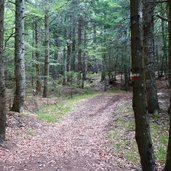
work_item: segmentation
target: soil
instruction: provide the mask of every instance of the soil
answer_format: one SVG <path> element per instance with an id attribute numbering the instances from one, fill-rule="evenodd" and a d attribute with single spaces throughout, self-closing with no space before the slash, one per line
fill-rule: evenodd
<path id="1" fill-rule="evenodd" d="M 27 122 L 23 125 L 24 122 L 21 122 L 22 116 L 20 116 L 20 120 L 15 119 L 13 114 L 11 114 L 11 118 L 16 121 L 15 125 L 13 121 L 9 122 L 7 130 L 7 140 L 3 147 L 0 147 L 0 171 L 72 171 L 117 171 L 130 170 L 127 168 L 117 166 L 117 158 L 113 150 L 113 145 L 109 137 L 109 132 L 115 118 L 115 108 L 124 98 L 124 94 L 109 94 L 100 94 L 79 102 L 73 111 L 63 117 L 59 123 L 47 123 L 39 121 L 34 117 L 28 117 Z"/>

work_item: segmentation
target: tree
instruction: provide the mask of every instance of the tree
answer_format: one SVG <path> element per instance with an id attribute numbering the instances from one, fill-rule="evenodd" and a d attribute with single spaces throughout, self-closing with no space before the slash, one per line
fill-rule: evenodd
<path id="1" fill-rule="evenodd" d="M 143 0 L 143 50 L 145 61 L 146 79 L 147 98 L 148 110 L 149 113 L 153 113 L 157 112 L 158 114 L 159 107 L 157 93 L 157 89 L 155 77 L 155 67 L 154 48 L 154 14 L 155 0 Z"/>
<path id="2" fill-rule="evenodd" d="M 35 54 L 36 60 L 36 94 L 40 94 L 41 92 L 42 84 L 41 86 L 40 73 L 40 66 L 39 62 L 40 58 L 40 53 L 38 47 L 39 49 L 40 43 L 40 28 L 39 24 L 40 24 L 38 20 L 40 19 L 38 18 L 36 18 L 34 25 L 35 23 L 35 44 L 36 50 Z"/>
<path id="3" fill-rule="evenodd" d="M 171 2 L 168 2 L 169 10 L 169 23 L 168 27 L 169 35 L 169 80 L 170 96 L 170 112 L 171 110 Z M 170 171 L 171 169 L 171 118 L 170 120 L 170 124 L 169 135 L 169 139 L 167 151 L 167 154 L 165 167 L 165 171 Z"/>
<path id="4" fill-rule="evenodd" d="M 82 31 L 83 27 L 83 18 L 81 15 L 78 20 L 78 67 L 77 65 L 78 73 L 78 84 L 81 85 L 82 73 L 82 66 L 83 68 L 82 63 L 82 47 L 81 49 L 82 43 L 82 33 L 83 29 Z"/>
<path id="5" fill-rule="evenodd" d="M 15 83 L 16 83 L 14 100 L 13 102 L 12 111 L 19 112 L 23 112 L 24 108 L 25 92 L 25 59 L 24 54 L 25 56 L 24 41 L 24 11 L 25 11 L 24 7 L 25 1 L 23 0 L 16 0 L 15 3 L 16 7 L 15 16 Z"/>
<path id="6" fill-rule="evenodd" d="M 3 54 L 4 50 L 4 0 L 2 0 L 0 3 L 0 141 L 1 143 L 4 139 L 5 141 L 5 130 L 6 118 L 6 114 L 5 91 L 5 85 L 4 68 L 4 52 Z"/>
<path id="7" fill-rule="evenodd" d="M 151 138 L 150 131 L 149 119 L 147 109 L 146 97 L 145 88 L 146 90 L 145 83 L 145 78 L 144 67 L 143 63 L 144 63 L 142 47 L 142 19 L 140 14 L 142 13 L 141 5 L 142 5 L 140 0 L 132 0 L 130 4 L 131 20 L 131 42 L 132 64 L 132 68 L 133 78 L 132 76 L 133 84 L 133 106 L 135 121 L 135 136 L 140 156 L 142 168 L 143 171 L 156 171 L 154 155 L 152 142 Z"/>
<path id="8" fill-rule="evenodd" d="M 45 16 L 45 55 L 44 70 L 44 84 L 43 93 L 43 97 L 47 97 L 48 95 L 48 85 L 49 69 L 49 13 L 48 11 L 44 12 L 46 13 Z"/>
<path id="9" fill-rule="evenodd" d="M 68 74 L 70 71 L 71 57 L 71 49 L 72 51 L 71 47 L 72 49 L 71 36 L 71 27 L 70 25 L 67 31 L 67 49 L 66 64 L 66 70 Z M 68 83 L 70 81 L 70 77 L 68 75 L 67 79 Z M 71 18 L 70 16 L 69 19 Z"/>
<path id="10" fill-rule="evenodd" d="M 161 28 L 161 30 L 159 34 L 161 34 L 162 42 L 160 42 L 162 45 L 162 56 L 161 54 L 162 58 L 161 61 L 160 72 L 159 77 L 164 77 L 162 76 L 167 75 L 168 67 L 168 61 L 167 46 L 168 46 L 167 43 L 168 42 L 167 37 L 167 22 L 165 22 L 161 17 L 161 23 L 159 27 Z M 168 13 L 166 12 L 168 12 L 167 9 L 167 5 L 164 3 L 160 3 L 160 7 L 158 11 L 159 11 L 159 15 L 165 18 L 167 18 Z"/>

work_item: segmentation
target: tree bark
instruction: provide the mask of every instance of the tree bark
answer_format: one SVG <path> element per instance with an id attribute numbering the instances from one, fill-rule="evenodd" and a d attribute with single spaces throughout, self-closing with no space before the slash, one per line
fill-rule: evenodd
<path id="1" fill-rule="evenodd" d="M 106 55 L 105 52 L 102 56 L 102 67 L 101 78 L 101 82 L 105 81 L 106 79 L 106 62 L 107 64 L 106 59 Z"/>
<path id="2" fill-rule="evenodd" d="M 40 29 L 38 19 L 36 19 L 35 24 L 35 43 L 36 51 L 35 55 L 36 59 L 36 94 L 40 94 L 41 92 L 42 84 L 41 86 L 40 73 L 40 66 L 39 62 L 40 58 L 39 60 L 40 56 L 39 50 L 40 42 Z"/>
<path id="3" fill-rule="evenodd" d="M 81 49 L 82 41 L 82 30 L 83 20 L 81 16 L 80 16 L 78 20 L 78 68 L 77 66 L 78 70 L 78 79 L 77 77 L 78 81 L 78 85 L 80 85 L 82 70 L 82 47 Z"/>
<path id="4" fill-rule="evenodd" d="M 49 16 L 48 12 L 46 12 L 45 17 L 45 54 L 44 69 L 44 83 L 43 92 L 43 96 L 44 98 L 48 96 L 48 85 L 49 69 Z"/>
<path id="5" fill-rule="evenodd" d="M 170 95 L 170 112 L 171 110 L 171 2 L 168 2 L 169 8 L 169 21 L 170 21 L 168 26 L 169 34 L 169 79 Z M 169 137 L 169 141 L 168 143 L 167 154 L 165 167 L 165 171 L 170 171 L 171 169 L 171 120 L 170 118 L 170 122 Z"/>
<path id="6" fill-rule="evenodd" d="M 132 76 L 133 84 L 133 106 L 135 121 L 135 136 L 140 156 L 142 168 L 143 171 L 156 171 L 154 155 L 152 142 L 151 138 L 150 131 L 149 119 L 147 111 L 146 95 L 145 91 L 146 87 L 145 86 L 145 75 L 143 62 L 142 41 L 142 28 L 141 24 L 142 22 L 142 18 L 141 1 L 139 0 L 132 0 L 130 4 L 132 6 L 130 7 L 131 13 L 131 42 L 132 68 L 133 78 Z"/>
<path id="7" fill-rule="evenodd" d="M 167 37 L 166 32 L 169 31 L 165 28 L 167 28 L 165 24 L 166 22 L 165 20 L 161 19 L 161 26 L 162 40 L 163 46 L 162 51 L 163 49 L 162 63 L 161 72 L 160 76 L 164 76 L 164 75 L 166 76 L 168 69 L 168 62 L 167 47 Z M 162 4 L 161 2 L 160 6 L 161 10 L 160 8 L 161 14 L 159 15 L 164 16 L 168 15 L 166 13 L 167 10 L 164 9 L 166 8 L 165 4 Z"/>
<path id="8" fill-rule="evenodd" d="M 25 59 L 24 38 L 24 11 L 25 11 L 24 7 L 25 1 L 23 0 L 16 0 L 15 3 L 16 7 L 15 18 L 15 76 L 16 86 L 14 100 L 13 102 L 12 111 L 19 112 L 23 112 L 24 108 L 25 92 Z"/>
<path id="9" fill-rule="evenodd" d="M 76 30 L 75 25 L 73 25 L 72 32 L 72 53 L 71 66 L 71 71 L 75 71 L 76 70 L 75 67 L 75 63 L 76 49 L 76 37 L 75 39 L 76 35 Z"/>
<path id="10" fill-rule="evenodd" d="M 66 48 L 64 47 L 63 51 L 63 55 L 62 66 L 63 64 L 62 70 L 63 76 L 63 80 L 62 84 L 65 85 L 66 85 Z"/>
<path id="11" fill-rule="evenodd" d="M 96 44 L 97 35 L 95 34 L 97 34 L 96 27 L 96 23 L 94 21 L 93 26 L 93 43 Z"/>
<path id="12" fill-rule="evenodd" d="M 154 16 L 155 0 L 143 0 L 143 50 L 145 61 L 146 79 L 147 100 L 148 112 L 151 113 L 158 113 L 159 107 L 157 93 L 157 89 L 155 75 L 155 66 L 154 47 Z"/>
<path id="13" fill-rule="evenodd" d="M 85 50 L 87 45 L 87 35 L 86 28 L 84 25 L 84 51 L 82 57 L 82 86 L 81 87 L 83 90 L 84 86 L 84 82 L 86 79 L 86 54 Z"/>
<path id="14" fill-rule="evenodd" d="M 72 48 L 71 37 L 72 39 L 71 34 L 71 27 L 69 27 L 68 34 L 67 38 L 68 36 L 67 43 L 67 49 L 66 64 L 66 71 L 69 72 L 70 71 L 71 57 L 71 52 Z M 67 82 L 69 82 L 71 78 L 70 77 L 68 74 L 67 78 Z"/>
<path id="15" fill-rule="evenodd" d="M 0 3 L 0 143 L 5 140 L 5 132 L 6 116 L 6 110 L 5 93 L 5 84 L 4 67 L 4 0 L 2 0 Z"/>

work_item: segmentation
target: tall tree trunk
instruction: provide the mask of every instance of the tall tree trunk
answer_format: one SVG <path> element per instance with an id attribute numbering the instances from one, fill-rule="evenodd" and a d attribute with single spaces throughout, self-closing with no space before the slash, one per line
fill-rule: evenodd
<path id="1" fill-rule="evenodd" d="M 63 51 L 62 65 L 62 69 L 61 67 L 63 76 L 63 80 L 62 84 L 65 85 L 66 85 L 66 56 L 67 56 L 66 52 L 67 54 L 66 50 L 67 52 L 65 45 Z M 66 40 L 67 38 L 67 32 L 66 27 L 63 31 L 63 35 Z M 66 22 L 66 17 L 65 20 Z"/>
<path id="2" fill-rule="evenodd" d="M 15 74 L 16 86 L 14 99 L 12 109 L 12 111 L 19 112 L 23 112 L 24 108 L 25 92 L 25 61 L 24 54 L 25 56 L 24 41 L 24 5 L 25 1 L 23 0 L 16 0 L 15 2 L 16 6 L 15 19 Z"/>
<path id="3" fill-rule="evenodd" d="M 78 24 L 78 84 L 79 86 L 81 81 L 82 67 L 82 47 L 81 49 L 82 41 L 82 25 L 83 21 L 82 17 L 79 17 Z"/>
<path id="4" fill-rule="evenodd" d="M 63 51 L 63 55 L 62 66 L 63 64 L 62 70 L 63 76 L 63 80 L 62 84 L 65 85 L 66 85 L 66 48 L 64 47 Z"/>
<path id="5" fill-rule="evenodd" d="M 167 37 L 166 32 L 169 31 L 165 28 L 167 28 L 165 24 L 165 22 L 162 18 L 161 20 L 161 31 L 162 29 L 161 34 L 162 32 L 163 49 L 162 47 L 163 53 L 162 64 L 161 71 L 161 75 L 162 77 L 165 73 L 165 77 L 166 76 L 168 69 L 168 62 L 167 47 Z M 160 8 L 161 14 L 159 15 L 163 16 L 166 16 L 165 8 L 166 8 L 165 4 L 161 3 L 161 10 Z"/>
<path id="6" fill-rule="evenodd" d="M 31 84 L 33 90 L 34 88 L 34 66 L 35 68 L 33 61 L 31 64 Z M 35 28 L 33 23 L 32 34 L 32 47 L 35 47 Z M 36 60 L 35 59 L 35 52 L 33 49 L 32 54 L 32 61 Z"/>
<path id="7" fill-rule="evenodd" d="M 111 74 L 112 70 L 110 69 L 112 69 L 111 64 L 112 66 L 112 61 L 111 54 L 112 56 L 111 51 L 111 47 L 108 47 L 108 67 L 107 65 L 108 77 L 110 83 L 111 77 L 112 72 Z"/>
<path id="8" fill-rule="evenodd" d="M 36 94 L 40 94 L 41 92 L 42 84 L 41 86 L 40 73 L 40 63 L 39 65 L 40 55 L 39 49 L 40 43 L 40 29 L 38 19 L 36 19 L 35 24 L 35 43 L 36 51 L 35 55 L 36 59 Z"/>
<path id="9" fill-rule="evenodd" d="M 139 0 L 132 0 L 130 5 L 131 5 L 131 41 L 132 64 L 132 66 L 133 78 L 132 76 L 133 84 L 133 106 L 135 121 L 135 135 L 137 143 L 141 161 L 142 169 L 144 171 L 156 171 L 154 155 L 152 142 L 151 138 L 150 131 L 149 119 L 147 111 L 146 97 L 145 88 L 146 90 L 145 83 L 145 76 L 143 62 L 142 41 L 142 37 L 141 33 L 142 31 L 141 24 L 142 20 L 141 15 L 142 14 L 141 7 L 141 1 Z"/>
<path id="10" fill-rule="evenodd" d="M 105 81 L 106 79 L 106 56 L 105 52 L 102 56 L 102 67 L 101 78 L 101 82 Z"/>
<path id="11" fill-rule="evenodd" d="M 82 84 L 81 88 L 84 88 L 84 82 L 86 79 L 86 54 L 85 50 L 87 45 L 87 34 L 85 26 L 84 29 L 84 51 L 82 57 Z"/>
<path id="12" fill-rule="evenodd" d="M 5 84 L 4 67 L 4 57 L 3 52 L 4 54 L 4 49 L 2 48 L 4 48 L 3 44 L 4 46 L 4 0 L 2 0 L 0 3 L 0 144 L 4 139 L 5 141 L 5 132 L 6 116 L 6 111 L 5 94 Z"/>
<path id="13" fill-rule="evenodd" d="M 154 47 L 154 16 L 155 0 L 143 0 L 143 42 L 143 50 L 145 61 L 146 79 L 147 98 L 147 102 L 148 110 L 149 113 L 158 113 L 159 107 L 157 93 L 157 89 L 155 77 L 155 66 Z"/>
<path id="14" fill-rule="evenodd" d="M 75 69 L 75 63 L 76 49 L 76 32 L 75 25 L 73 25 L 72 32 L 72 52 L 71 65 L 71 71 L 75 71 L 76 67 Z"/>
<path id="15" fill-rule="evenodd" d="M 169 24 L 168 26 L 169 30 L 168 28 L 169 34 L 169 79 L 170 95 L 170 112 L 171 110 L 171 2 L 168 2 L 169 8 Z M 171 169 L 171 116 L 170 118 L 170 122 L 169 137 L 169 141 L 168 143 L 167 154 L 165 167 L 165 171 L 170 171 Z"/>
<path id="16" fill-rule="evenodd" d="M 95 34 L 97 34 L 96 27 L 96 23 L 94 21 L 93 26 L 93 43 L 96 44 L 97 35 Z"/>
<path id="17" fill-rule="evenodd" d="M 68 33 L 67 45 L 67 49 L 66 64 L 66 71 L 69 72 L 70 70 L 71 56 L 71 50 L 72 46 L 71 39 L 71 28 L 69 28 Z M 71 78 L 70 77 L 68 74 L 67 78 L 67 82 L 69 82 Z"/>
<path id="18" fill-rule="evenodd" d="M 72 37 L 71 52 L 73 53 L 71 53 L 70 70 L 76 72 L 76 67 L 77 69 L 76 62 L 77 55 L 76 44 L 77 44 L 76 37 L 77 33 L 76 33 L 77 31 L 76 30 L 78 25 L 77 22 L 77 17 L 79 16 L 75 15 L 74 11 L 77 10 L 80 2 L 77 0 L 72 0 L 71 3 L 71 11 L 70 9 L 71 14 L 70 16 L 71 22 L 70 20 L 71 26 L 71 39 Z"/>
<path id="19" fill-rule="evenodd" d="M 48 12 L 46 12 L 45 17 L 45 55 L 44 70 L 44 82 L 43 93 L 43 97 L 47 97 L 48 95 L 48 85 L 49 69 L 49 16 Z"/>
<path id="20" fill-rule="evenodd" d="M 106 80 L 107 66 L 107 58 L 106 53 L 107 55 L 107 50 L 105 47 L 104 52 L 102 55 L 102 68 L 101 77 L 101 81 L 104 81 L 105 87 L 104 85 L 105 88 L 104 88 L 106 92 L 106 87 L 107 80 Z M 106 28 L 105 27 L 101 28 L 103 29 L 103 33 L 105 36 L 106 30 Z M 103 42 L 106 42 L 106 38 L 104 35 L 103 40 Z"/>

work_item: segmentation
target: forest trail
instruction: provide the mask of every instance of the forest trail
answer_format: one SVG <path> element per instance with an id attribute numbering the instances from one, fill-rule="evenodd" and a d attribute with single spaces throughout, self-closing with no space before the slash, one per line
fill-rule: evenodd
<path id="1" fill-rule="evenodd" d="M 13 147 L 8 150 L 0 150 L 0 171 L 71 171 L 120 171 L 124 170 L 117 166 L 117 159 L 114 154 L 112 148 L 112 144 L 109 137 L 109 132 L 113 123 L 113 119 L 115 118 L 115 108 L 122 99 L 124 95 L 104 94 L 99 94 L 78 103 L 74 110 L 67 115 L 58 123 L 52 123 L 44 124 L 40 123 L 33 135 L 22 137 L 19 136 Z"/>

